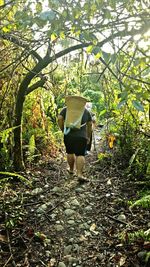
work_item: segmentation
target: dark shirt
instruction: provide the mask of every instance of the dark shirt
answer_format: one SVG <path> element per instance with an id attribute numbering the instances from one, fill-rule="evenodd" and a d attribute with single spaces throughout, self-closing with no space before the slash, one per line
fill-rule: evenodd
<path id="1" fill-rule="evenodd" d="M 86 124 L 85 123 L 92 121 L 92 118 L 90 112 L 86 109 L 85 109 L 82 117 L 81 124 L 81 128 L 79 129 L 71 129 L 69 133 L 68 132 L 68 136 L 72 136 L 81 137 L 87 138 L 86 128 Z M 65 121 L 66 113 L 66 107 L 62 109 L 60 113 L 60 115 L 62 115 Z"/>

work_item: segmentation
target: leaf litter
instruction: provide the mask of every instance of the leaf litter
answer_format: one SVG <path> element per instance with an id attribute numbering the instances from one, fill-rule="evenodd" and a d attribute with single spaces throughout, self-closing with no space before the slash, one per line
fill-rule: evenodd
<path id="1" fill-rule="evenodd" d="M 65 267 L 73 266 L 80 267 L 94 267 L 98 266 L 111 267 L 117 267 L 121 266 L 128 267 L 145 267 L 149 264 L 144 262 L 144 258 L 150 246 L 150 240 L 145 241 L 141 235 L 134 240 L 129 240 L 129 234 L 141 229 L 148 230 L 147 227 L 149 215 L 147 209 L 137 208 L 131 211 L 128 204 L 128 200 L 135 198 L 138 189 L 136 184 L 126 178 L 118 171 L 117 167 L 109 164 L 102 165 L 97 160 L 97 156 L 94 152 L 86 157 L 86 172 L 89 182 L 84 183 L 79 183 L 76 178 L 68 174 L 65 161 L 61 159 L 55 160 L 50 159 L 48 162 L 42 162 L 37 166 L 33 166 L 23 175 L 32 182 L 32 188 L 19 183 L 13 184 L 8 184 L 3 188 L 1 196 L 1 205 L 0 220 L 1 266 L 30 267 L 44 266 Z"/>

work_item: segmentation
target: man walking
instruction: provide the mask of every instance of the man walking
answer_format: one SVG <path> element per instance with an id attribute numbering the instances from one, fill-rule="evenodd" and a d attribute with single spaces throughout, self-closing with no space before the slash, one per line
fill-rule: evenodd
<path id="1" fill-rule="evenodd" d="M 69 96 L 67 97 L 66 98 L 66 107 L 62 109 L 58 117 L 58 124 L 61 130 L 64 131 L 64 142 L 66 149 L 67 157 L 67 161 L 69 166 L 69 170 L 70 174 L 73 174 L 75 169 L 76 169 L 76 174 L 79 180 L 86 180 L 83 176 L 83 171 L 85 164 L 85 154 L 87 145 L 90 141 L 90 139 L 92 131 L 92 118 L 90 112 L 85 108 L 86 100 L 87 99 L 77 96 Z"/>

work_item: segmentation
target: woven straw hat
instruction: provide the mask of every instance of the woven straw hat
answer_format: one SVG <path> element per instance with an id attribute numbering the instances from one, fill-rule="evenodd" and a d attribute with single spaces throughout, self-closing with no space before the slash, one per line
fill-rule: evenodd
<path id="1" fill-rule="evenodd" d="M 87 99 L 83 97 L 79 96 L 66 96 L 65 100 L 67 108 L 66 121 L 65 120 L 66 126 L 67 127 L 71 127 L 69 126 L 75 123 L 76 128 L 80 129 L 79 128 L 81 127 L 81 123 L 82 117 L 85 107 L 85 105 L 87 101 Z"/>

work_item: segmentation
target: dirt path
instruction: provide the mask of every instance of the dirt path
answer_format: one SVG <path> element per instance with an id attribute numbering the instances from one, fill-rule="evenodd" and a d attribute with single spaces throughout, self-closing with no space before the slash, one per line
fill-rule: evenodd
<path id="1" fill-rule="evenodd" d="M 137 211 L 133 212 L 128 208 L 127 201 L 136 197 L 136 188 L 131 181 L 123 178 L 121 172 L 109 161 L 104 164 L 100 164 L 97 160 L 95 153 L 93 151 L 92 155 L 86 157 L 86 176 L 91 180 L 87 183 L 79 183 L 74 177 L 69 175 L 66 170 L 66 160 L 62 159 L 50 161 L 28 171 L 26 176 L 33 181 L 33 189 L 23 186 L 18 185 L 13 188 L 10 186 L 3 193 L 5 207 L 5 211 L 2 215 L 1 221 L 2 261 L 2 266 L 31 267 L 51 266 L 60 267 L 69 267 L 73 266 L 80 267 L 97 267 L 95 266 L 116 267 L 122 266 L 129 267 L 141 267 L 146 266 L 139 254 L 145 251 L 146 246 L 142 240 L 139 242 L 128 242 L 128 233 L 143 228 L 147 228 L 148 212 L 144 211 L 138 216 Z M 13 224 L 10 230 L 5 231 L 4 220 L 10 221 L 11 218 Z"/>

